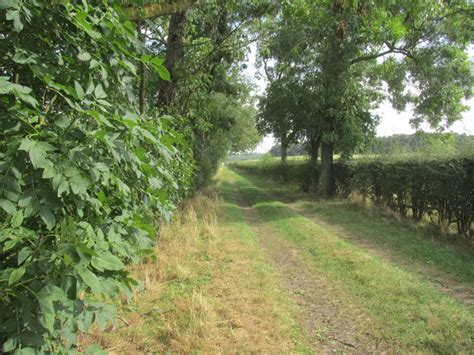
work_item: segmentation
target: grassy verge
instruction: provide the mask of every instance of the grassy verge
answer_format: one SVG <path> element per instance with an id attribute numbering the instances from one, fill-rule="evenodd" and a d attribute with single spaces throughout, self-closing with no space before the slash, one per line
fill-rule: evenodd
<path id="1" fill-rule="evenodd" d="M 243 177 L 234 174 L 233 179 L 246 198 L 276 232 L 282 237 L 298 246 L 304 253 L 308 262 L 308 266 L 323 274 L 337 285 L 355 302 L 369 314 L 372 321 L 373 332 L 380 340 L 401 351 L 424 351 L 450 353 L 455 352 L 470 352 L 473 345 L 474 323 L 474 310 L 443 294 L 421 278 L 381 259 L 340 238 L 329 230 L 296 212 L 283 203 L 274 201 L 263 189 L 259 188 Z"/>
<path id="2" fill-rule="evenodd" d="M 299 330 L 293 320 L 291 306 L 283 294 L 273 271 L 260 254 L 250 227 L 243 222 L 242 211 L 231 200 L 231 191 L 223 191 L 230 200 L 223 203 L 214 192 L 202 194 L 188 202 L 182 209 L 173 223 L 164 227 L 156 251 L 156 261 L 150 260 L 135 267 L 132 272 L 142 282 L 143 288 L 136 292 L 131 303 L 123 303 L 117 325 L 109 331 L 89 337 L 84 343 L 96 341 L 110 352 L 129 353 L 157 352 L 162 353 L 192 353 L 196 352 L 215 353 L 256 352 L 300 352 L 305 350 Z"/>

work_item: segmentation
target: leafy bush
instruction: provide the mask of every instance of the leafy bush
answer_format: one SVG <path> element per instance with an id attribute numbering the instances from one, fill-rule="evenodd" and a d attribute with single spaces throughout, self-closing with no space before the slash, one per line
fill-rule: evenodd
<path id="1" fill-rule="evenodd" d="M 474 217 L 474 186 L 471 181 L 474 174 L 474 158 L 470 157 L 444 158 L 424 158 L 416 157 L 399 159 L 393 158 L 345 161 L 337 161 L 333 166 L 338 196 L 348 197 L 352 192 L 356 192 L 371 200 L 376 204 L 385 206 L 405 217 L 418 221 L 427 215 L 442 231 L 447 232 L 451 225 L 455 226 L 459 234 L 470 236 L 472 232 L 472 224 Z M 305 190 L 311 180 L 310 172 L 315 171 L 317 175 L 319 167 L 311 169 L 305 161 L 289 161 L 289 166 L 283 167 L 276 160 L 265 164 L 258 162 L 233 162 L 233 166 L 248 173 L 255 174 L 265 177 L 283 180 L 299 185 Z"/>
<path id="2" fill-rule="evenodd" d="M 133 24 L 123 19 L 119 8 L 70 1 L 56 2 L 27 2 L 11 0 L 0 4 L 0 32 L 3 40 L 0 46 L 0 123 L 2 135 L 0 147 L 0 343 L 4 352 L 15 351 L 19 353 L 46 352 L 59 353 L 75 346 L 77 332 L 87 331 L 95 321 L 102 327 L 113 317 L 113 308 L 102 300 L 122 292 L 128 293 L 135 283 L 124 267 L 147 253 L 155 236 L 156 217 L 169 218 L 175 204 L 186 192 L 192 170 L 191 155 L 182 137 L 170 128 L 177 123 L 168 117 L 150 119 L 137 115 L 134 91 L 136 71 L 135 64 L 139 59 L 163 74 L 162 60 L 139 54 L 141 50 Z"/>

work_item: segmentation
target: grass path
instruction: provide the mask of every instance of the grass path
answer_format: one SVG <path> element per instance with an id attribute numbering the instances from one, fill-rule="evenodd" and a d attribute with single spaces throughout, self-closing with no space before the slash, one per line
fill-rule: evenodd
<path id="1" fill-rule="evenodd" d="M 293 244 L 278 236 L 273 228 L 267 225 L 256 210 L 244 199 L 240 190 L 236 189 L 237 200 L 244 213 L 245 220 L 253 229 L 260 247 L 268 259 L 278 272 L 281 283 L 285 286 L 290 298 L 297 307 L 297 321 L 303 325 L 303 330 L 307 341 L 313 351 L 319 353 L 344 353 L 355 349 L 359 352 L 371 352 L 382 351 L 370 334 L 369 318 L 348 300 L 341 297 L 340 292 L 332 283 L 321 275 L 308 268 L 307 262 L 301 253 Z M 340 297 L 335 297 L 336 293 Z"/>
<path id="2" fill-rule="evenodd" d="M 420 277 L 431 283 L 442 291 L 455 297 L 468 305 L 474 306 L 474 246 L 470 246 L 453 239 L 448 239 L 440 236 L 434 231 L 407 221 L 401 221 L 396 218 L 388 217 L 376 209 L 366 209 L 344 200 L 319 201 L 311 201 L 309 195 L 303 194 L 294 187 L 289 187 L 273 181 L 266 180 L 253 176 L 245 176 L 246 180 L 263 191 L 273 199 L 282 202 L 293 210 L 323 226 L 339 237 L 366 250 L 411 273 L 415 273 Z"/>
<path id="3" fill-rule="evenodd" d="M 155 251 L 155 257 L 134 267 L 131 272 L 141 283 L 141 288 L 135 292 L 132 300 L 117 302 L 119 313 L 117 324 L 111 326 L 104 332 L 97 330 L 92 334 L 84 335 L 81 344 L 82 350 L 92 343 L 98 343 L 111 354 L 170 353 L 196 353 L 219 354 L 248 353 L 310 353 L 311 349 L 306 344 L 302 328 L 296 320 L 295 308 L 287 296 L 274 268 L 267 261 L 257 243 L 254 231 L 245 221 L 244 211 L 233 198 L 232 189 L 227 189 L 227 185 L 221 184 L 218 188 L 224 199 L 218 198 L 214 191 L 201 193 L 183 206 L 172 224 L 165 225 Z"/>
<path id="4" fill-rule="evenodd" d="M 84 335 L 81 347 L 96 342 L 111 353 L 207 353 L 211 354 L 248 353 L 472 353 L 474 328 L 474 309 L 469 304 L 473 282 L 472 252 L 424 239 L 410 228 L 405 229 L 389 220 L 333 202 L 312 202 L 290 188 L 249 176 L 244 176 L 225 168 L 219 172 L 216 186 L 219 196 L 213 191 L 206 191 L 184 204 L 172 224 L 165 225 L 155 251 L 155 257 L 133 267 L 131 271 L 142 285 L 131 300 L 115 300 L 119 309 L 118 322 L 104 331 Z M 449 293 L 433 281 L 434 277 L 464 288 L 465 298 L 454 292 Z M 430 264 L 425 262 L 427 247 Z"/>
<path id="5" fill-rule="evenodd" d="M 470 353 L 473 344 L 474 324 L 474 315 L 473 308 L 445 294 L 431 282 L 422 276 L 422 272 L 411 272 L 407 269 L 380 256 L 341 236 L 342 231 L 331 228 L 299 212 L 292 206 L 275 200 L 273 193 L 275 186 L 266 181 L 255 184 L 255 178 L 249 179 L 227 170 L 227 177 L 239 190 L 244 198 L 259 217 L 257 223 L 259 229 L 271 229 L 276 245 L 283 239 L 288 245 L 283 248 L 289 249 L 293 248 L 303 258 L 306 268 L 328 282 L 334 302 L 335 314 L 342 308 L 350 320 L 361 320 L 358 335 L 365 334 L 371 335 L 359 342 L 363 347 L 350 350 L 356 352 L 365 352 L 364 347 L 374 346 L 379 351 L 461 352 Z M 461 263 L 454 263 L 460 268 L 451 268 L 453 273 L 464 281 L 469 280 L 469 273 L 466 269 L 472 259 L 464 259 L 464 254 L 460 253 L 460 259 L 466 262 L 467 266 Z M 425 244 L 435 248 L 437 265 L 454 256 L 456 251 L 437 249 L 436 244 Z M 323 337 L 331 338 L 331 334 L 323 332 Z M 296 202 L 287 196 L 286 202 Z M 398 250 L 400 257 L 404 255 L 403 250 Z M 415 247 L 419 240 L 414 240 Z M 441 254 L 446 258 L 438 258 Z M 391 225 L 386 221 L 384 225 Z"/>

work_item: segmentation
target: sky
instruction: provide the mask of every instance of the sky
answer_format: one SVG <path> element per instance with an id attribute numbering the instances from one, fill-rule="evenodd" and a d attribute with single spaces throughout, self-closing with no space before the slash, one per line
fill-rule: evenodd
<path id="1" fill-rule="evenodd" d="M 384 101 L 374 113 L 380 115 L 380 122 L 376 130 L 377 136 L 389 136 L 395 134 L 409 134 L 417 132 L 409 123 L 410 119 L 414 114 L 410 109 L 403 112 L 397 112 L 388 101 Z M 266 79 L 261 75 L 256 67 L 256 46 L 252 45 L 249 52 L 246 63 L 247 67 L 244 71 L 244 75 L 255 85 L 254 92 L 255 95 L 262 95 L 267 84 Z M 474 98 L 465 103 L 470 107 L 470 110 L 463 113 L 463 119 L 454 123 L 452 126 L 445 130 L 447 132 L 453 132 L 474 135 Z M 275 143 L 273 136 L 269 135 L 264 137 L 262 141 L 253 152 L 259 153 L 267 153 Z M 420 127 L 425 131 L 434 131 L 425 124 Z M 469 54 L 470 58 L 474 58 L 474 51 L 472 47 Z"/>

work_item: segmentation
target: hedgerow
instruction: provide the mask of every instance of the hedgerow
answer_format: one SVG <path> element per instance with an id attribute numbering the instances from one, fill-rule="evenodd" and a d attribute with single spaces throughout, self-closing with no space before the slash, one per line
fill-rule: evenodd
<path id="1" fill-rule="evenodd" d="M 379 205 L 383 205 L 400 214 L 400 216 L 419 221 L 426 217 L 438 226 L 443 232 L 447 232 L 451 226 L 455 227 L 458 233 L 468 237 L 472 236 L 472 224 L 474 217 L 474 186 L 472 178 L 474 174 L 474 159 L 470 156 L 450 158 L 432 158 L 408 157 L 396 159 L 398 157 L 347 161 L 336 161 L 333 167 L 337 194 L 342 197 L 347 197 L 352 193 L 357 193 Z M 271 163 L 250 162 L 235 162 L 231 164 L 236 168 L 254 174 L 281 180 L 299 185 L 302 189 L 307 190 L 308 183 L 311 179 L 310 172 L 315 170 L 309 169 L 307 161 L 298 161 L 290 162 L 288 166 L 282 167 L 275 161 Z"/>
<path id="2" fill-rule="evenodd" d="M 416 221 L 420 221 L 423 217 L 427 216 L 440 227 L 441 231 L 448 231 L 450 225 L 455 225 L 458 233 L 467 236 L 472 232 L 471 227 L 474 215 L 474 187 L 472 183 L 472 179 L 474 172 L 474 159 L 466 157 L 448 159 L 424 159 L 384 160 L 380 159 L 361 162 L 339 163 L 336 181 L 339 191 L 356 191 L 369 198 L 377 204 L 385 205 L 397 212 L 403 217 L 409 217 Z"/>
<path id="3" fill-rule="evenodd" d="M 0 337 L 1 351 L 23 353 L 63 352 L 75 347 L 77 334 L 86 331 L 96 322 L 102 329 L 113 316 L 113 308 L 104 300 L 123 292 L 128 294 L 135 283 L 126 270 L 126 265 L 148 253 L 156 235 L 156 218 L 169 218 L 177 202 L 187 193 L 192 169 L 191 153 L 184 140 L 172 127 L 178 124 L 172 117 L 145 117 L 138 114 L 135 95 L 137 64 L 140 60 L 166 78 L 163 60 L 145 54 L 137 38 L 134 24 L 123 18 L 120 8 L 109 5 L 105 2 L 45 2 L 12 0 L 0 3 L 0 123 L 1 129 L 0 152 Z"/>

